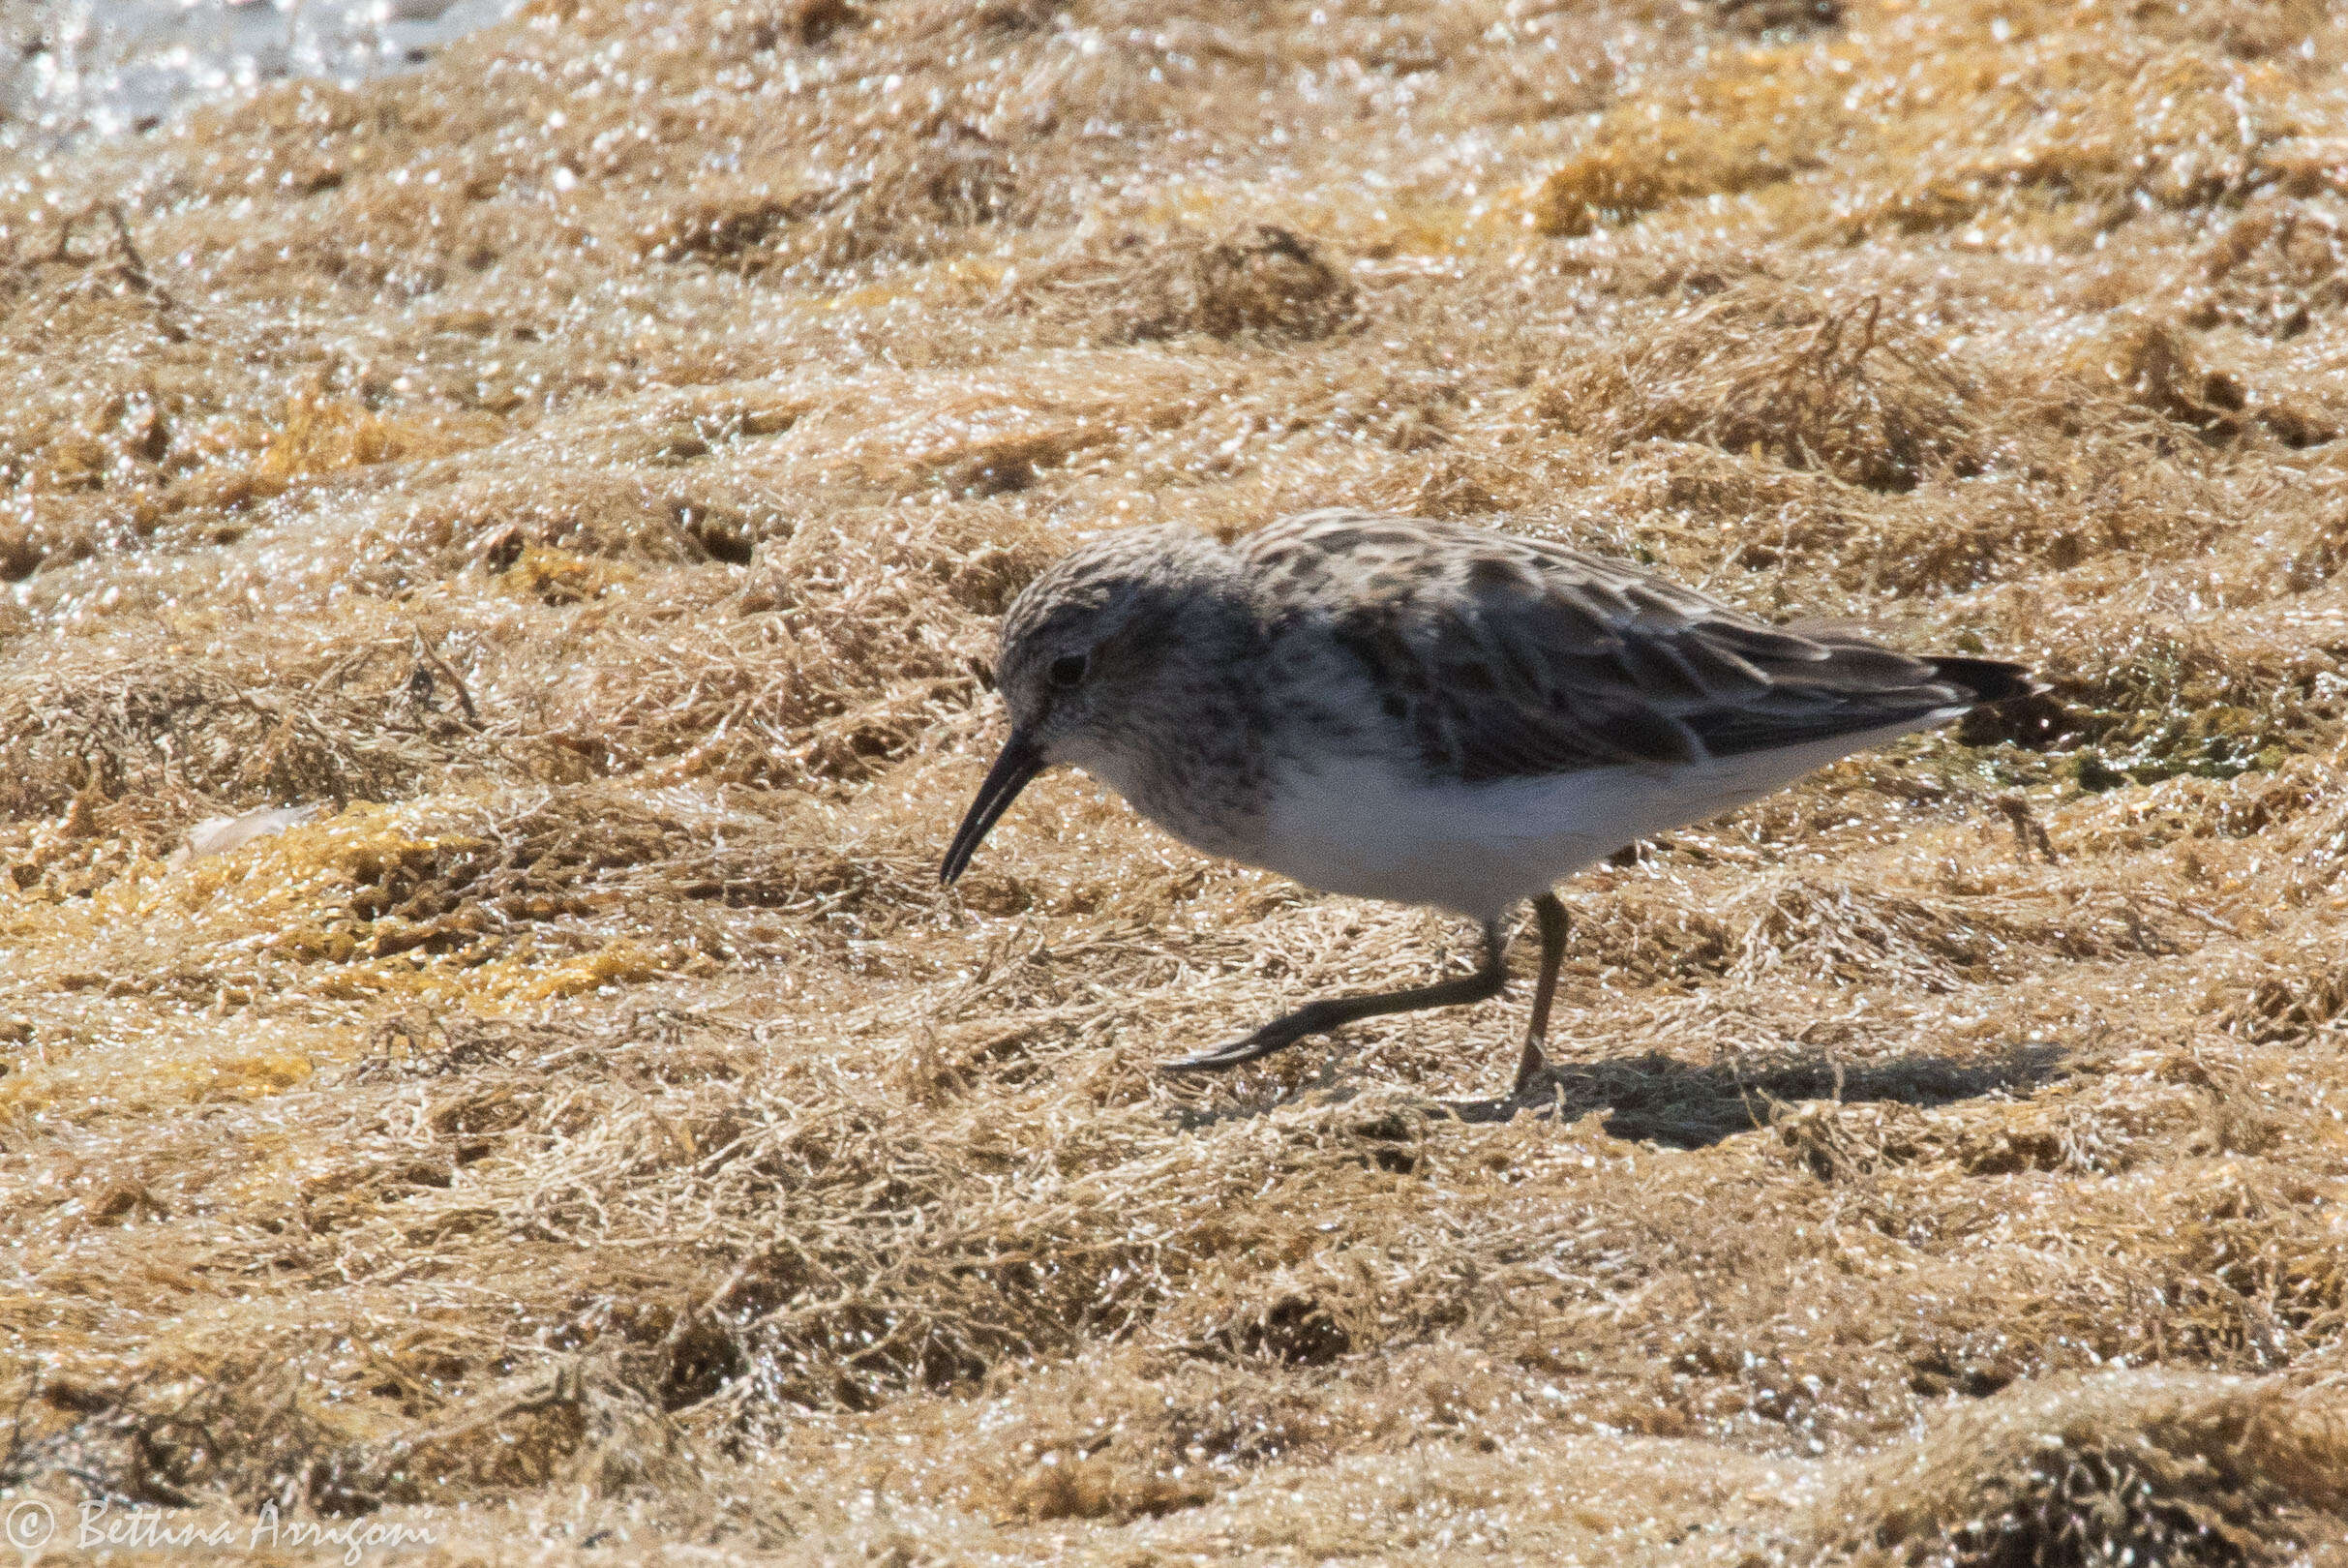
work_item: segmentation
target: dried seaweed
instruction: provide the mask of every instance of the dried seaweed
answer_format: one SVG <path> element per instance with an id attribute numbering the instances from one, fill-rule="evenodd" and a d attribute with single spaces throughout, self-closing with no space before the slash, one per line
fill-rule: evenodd
<path id="1" fill-rule="evenodd" d="M 2342 1562 L 2343 1176 L 2348 558 L 2339 19 L 2308 5 L 1329 6 L 1320 20 L 1240 7 L 542 1 L 394 82 L 279 84 L 154 135 L 12 166 L 0 204 L 0 1493 L 249 1526 L 259 1510 L 430 1528 L 452 1558 L 971 1561 Z M 1280 511 L 1333 503 L 1465 517 L 1645 561 L 1769 617 L 1858 619 L 1906 646 L 2026 659 L 2050 684 L 2041 702 L 1861 756 L 1580 875 L 1546 1101 L 1498 1101 L 1523 1000 L 1369 1023 L 1203 1088 L 1154 1071 L 1314 993 L 1424 981 L 1472 940 L 1437 915 L 1324 897 L 1180 849 L 1080 776 L 1039 779 L 950 892 L 935 859 L 998 735 L 992 623 L 1046 561 L 1098 529 L 1165 521 L 1234 537 Z"/>

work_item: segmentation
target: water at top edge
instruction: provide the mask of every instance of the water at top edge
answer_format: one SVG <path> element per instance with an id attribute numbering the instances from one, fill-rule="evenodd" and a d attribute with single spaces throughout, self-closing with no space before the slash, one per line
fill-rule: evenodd
<path id="1" fill-rule="evenodd" d="M 228 98 L 277 79 L 302 75 L 347 81 L 414 68 L 448 41 L 512 14 L 520 0 L 0 0 L 0 144 L 38 154 L 82 141 L 150 130 L 187 106 Z"/>

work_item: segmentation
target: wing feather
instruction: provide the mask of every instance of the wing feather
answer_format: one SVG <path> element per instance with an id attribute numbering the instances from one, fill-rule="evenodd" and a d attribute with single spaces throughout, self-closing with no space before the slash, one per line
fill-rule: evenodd
<path id="1" fill-rule="evenodd" d="M 1299 556 L 1319 558 L 1302 576 L 1326 589 L 1313 595 L 1313 618 L 1359 661 L 1430 766 L 1473 781 L 1564 772 L 1608 765 L 1697 762 L 1877 731 L 1972 703 L 1974 689 L 1916 659 L 1839 629 L 1812 634 L 1774 625 L 1621 561 L 1459 524 L 1329 511 L 1287 518 L 1240 542 L 1239 549 L 1262 560 L 1279 559 L 1286 582 L 1297 582 Z"/>

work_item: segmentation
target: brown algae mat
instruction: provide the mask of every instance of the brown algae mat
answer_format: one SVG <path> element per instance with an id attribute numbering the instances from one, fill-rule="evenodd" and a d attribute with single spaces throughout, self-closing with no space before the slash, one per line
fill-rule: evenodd
<path id="1" fill-rule="evenodd" d="M 0 205 L 0 1498 L 244 1530 L 258 1516 L 405 1533 L 400 1561 L 2348 1564 L 2348 14 L 2303 0 L 1804 0 L 1157 7 L 1130 0 L 540 0 L 409 76 L 351 90 L 302 82 L 72 155 L 11 154 Z M 1478 519 L 1641 559 L 1765 615 L 1860 620 L 1904 645 L 2029 659 L 2045 698 L 1865 757 L 1578 878 L 1550 1114 L 1452 1113 L 1506 1080 L 1525 999 L 1373 1023 L 1203 1086 L 1153 1070 L 1321 990 L 1406 983 L 1465 958 L 1472 934 L 1433 915 L 1326 898 L 1182 850 L 1075 775 L 1035 788 L 951 894 L 934 867 L 1000 731 L 986 684 L 994 616 L 1040 565 L 1092 530 L 1160 520 L 1231 534 L 1326 503 Z"/>

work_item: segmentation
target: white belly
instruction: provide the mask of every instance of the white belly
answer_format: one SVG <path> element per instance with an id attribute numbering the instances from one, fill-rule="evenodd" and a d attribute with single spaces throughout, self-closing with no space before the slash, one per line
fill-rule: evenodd
<path id="1" fill-rule="evenodd" d="M 1930 720 L 1805 746 L 1692 765 L 1602 768 L 1556 775 L 1471 784 L 1409 783 L 1395 769 L 1361 761 L 1347 768 L 1290 770 L 1275 780 L 1258 862 L 1308 886 L 1333 892 L 1446 908 L 1481 920 L 1493 919 L 1635 840 L 1707 819 L 1773 792 L 1820 766 L 1934 721 Z"/>

